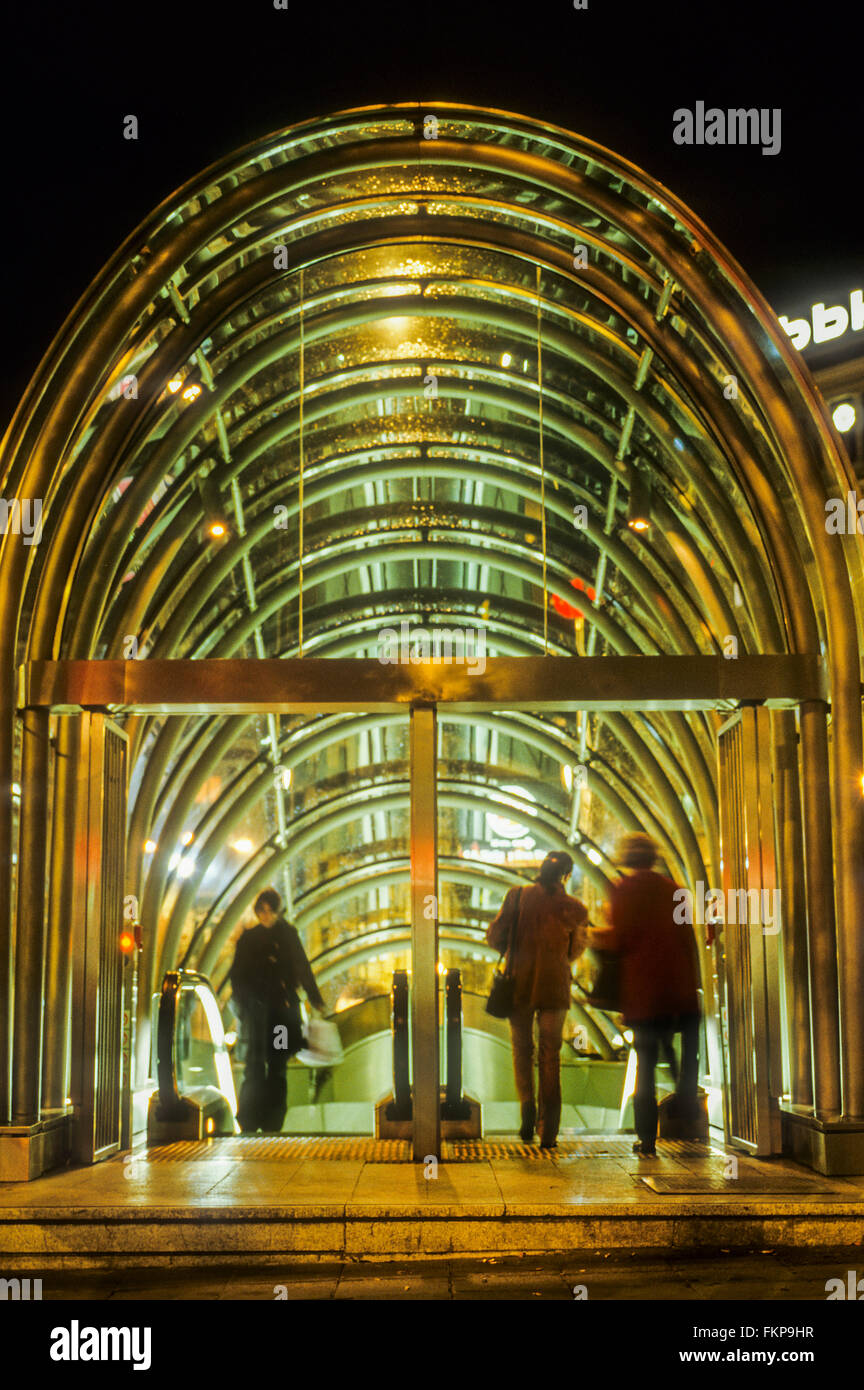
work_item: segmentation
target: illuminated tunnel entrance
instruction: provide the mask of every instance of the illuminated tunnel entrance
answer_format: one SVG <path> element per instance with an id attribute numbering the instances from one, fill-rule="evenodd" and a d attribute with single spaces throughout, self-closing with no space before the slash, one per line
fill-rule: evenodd
<path id="1" fill-rule="evenodd" d="M 123 1093 L 147 1089 L 151 995 L 177 966 L 208 975 L 224 1007 L 233 944 L 261 887 L 277 886 L 336 1015 L 368 1015 L 368 1048 L 387 1048 L 379 1003 L 399 968 L 433 1001 L 434 969 L 460 968 L 466 999 L 487 992 L 493 956 L 482 937 L 504 893 L 553 848 L 571 847 L 575 890 L 598 914 L 621 832 L 644 829 L 660 842 L 664 867 L 679 883 L 737 894 L 778 889 L 783 910 L 771 931 L 697 927 L 706 1010 L 702 1079 L 728 1132 L 757 1149 L 864 1166 L 864 1025 L 858 1000 L 862 979 L 861 538 L 826 532 L 825 504 L 855 489 L 851 468 L 810 376 L 757 289 L 689 209 L 623 158 L 566 131 L 506 113 L 435 103 L 348 111 L 279 132 L 215 164 L 162 204 L 129 238 L 81 300 L 46 355 L 2 443 L 2 495 L 39 508 L 40 543 L 9 526 L 1 536 L 3 674 L 0 732 L 0 972 L 13 1028 L 3 1039 L 1 1134 L 27 1139 L 32 1174 L 86 1121 L 94 1155 L 130 1140 L 136 1118 L 119 1130 Z M 437 790 L 436 907 L 418 964 L 421 901 L 409 819 L 420 779 Z M 465 1060 L 482 1101 L 508 1103 L 501 1037 L 477 1008 Z M 142 927 L 137 995 L 111 1016 L 113 955 L 124 903 Z M 422 776 L 411 732 L 422 709 L 435 712 Z M 123 816 L 104 788 L 129 786 L 125 845 L 104 850 Z M 389 1082 L 370 1062 L 364 1104 Z"/>

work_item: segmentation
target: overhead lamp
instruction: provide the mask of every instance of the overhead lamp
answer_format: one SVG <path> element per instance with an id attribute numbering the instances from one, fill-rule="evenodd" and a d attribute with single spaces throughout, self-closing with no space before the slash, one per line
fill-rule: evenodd
<path id="1" fill-rule="evenodd" d="M 151 839 L 146 839 L 144 846 L 144 853 L 149 855 L 155 853 L 157 846 L 157 842 Z"/>
<path id="2" fill-rule="evenodd" d="M 602 864 L 602 855 L 597 850 L 592 847 L 588 847 L 585 851 L 586 856 L 590 861 L 596 865 Z"/>
<path id="3" fill-rule="evenodd" d="M 170 393 L 175 394 L 179 391 L 183 383 L 181 377 L 174 377 L 168 381 L 167 388 Z"/>
<path id="4" fill-rule="evenodd" d="M 253 847 L 253 842 L 247 838 L 240 838 L 232 843 L 232 848 L 239 853 L 248 853 L 252 851 Z"/>
<path id="5" fill-rule="evenodd" d="M 194 833 L 191 831 L 186 831 L 182 837 L 182 843 L 185 847 L 191 844 L 194 838 Z"/>
<path id="6" fill-rule="evenodd" d="M 209 475 L 198 478 L 198 488 L 204 519 L 204 527 L 205 535 L 214 540 L 224 540 L 229 534 L 228 522 L 218 485 L 213 477 Z"/>
<path id="7" fill-rule="evenodd" d="M 508 352 L 504 352 L 500 359 L 502 367 L 507 368 L 512 364 L 513 359 L 512 354 Z"/>
<path id="8" fill-rule="evenodd" d="M 650 478 L 644 470 L 633 464 L 629 470 L 629 492 L 627 516 L 627 524 L 630 529 L 637 532 L 647 531 L 651 525 L 651 504 L 652 500 Z"/>
<path id="9" fill-rule="evenodd" d="M 850 402 L 846 401 L 839 404 L 834 408 L 832 416 L 835 426 L 839 432 L 845 433 L 852 429 L 856 422 L 856 413 L 854 405 Z"/>
<path id="10" fill-rule="evenodd" d="M 182 398 L 190 402 L 194 401 L 201 393 L 202 389 L 200 385 L 196 383 L 192 383 L 182 391 Z"/>

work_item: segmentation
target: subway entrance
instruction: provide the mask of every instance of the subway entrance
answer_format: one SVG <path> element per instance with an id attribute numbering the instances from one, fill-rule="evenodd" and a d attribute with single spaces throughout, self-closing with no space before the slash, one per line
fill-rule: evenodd
<path id="1" fill-rule="evenodd" d="M 83 1091 L 102 1126 L 102 1144 L 91 1143 L 92 1123 L 79 1124 L 79 1158 L 91 1162 L 143 1137 L 156 1147 L 236 1134 L 237 1097 L 245 1071 L 230 983 L 232 956 L 256 892 L 275 878 L 272 861 L 247 875 L 227 920 L 219 917 L 219 894 L 177 932 L 178 912 L 190 874 L 170 874 L 186 858 L 202 882 L 220 848 L 207 829 L 225 830 L 205 809 L 192 834 L 178 834 L 164 902 L 143 908 L 124 863 L 125 779 L 117 771 L 125 743 L 117 724 L 159 714 L 166 722 L 193 713 L 294 722 L 288 741 L 251 776 L 284 777 L 301 762 L 305 739 L 326 750 L 360 719 L 369 733 L 402 737 L 405 756 L 375 809 L 401 818 L 403 840 L 360 832 L 322 882 L 307 883 L 303 855 L 321 856 L 331 819 L 338 827 L 362 817 L 362 769 L 348 769 L 348 799 L 295 811 L 285 851 L 301 869 L 288 888 L 316 980 L 328 996 L 340 1043 L 333 1059 L 303 1049 L 286 1067 L 285 1137 L 368 1136 L 422 1161 L 452 1144 L 510 1139 L 519 1128 L 508 1024 L 485 1011 L 496 954 L 484 937 L 509 885 L 531 882 L 539 855 L 568 845 L 574 891 L 598 922 L 616 869 L 612 844 L 633 822 L 608 786 L 590 816 L 605 717 L 692 721 L 720 710 L 720 860 L 678 854 L 663 818 L 662 786 L 650 816 L 665 873 L 685 885 L 735 884 L 728 892 L 779 902 L 773 741 L 822 690 L 819 663 L 797 658 L 591 658 L 489 659 L 482 676 L 433 661 L 397 667 L 363 660 L 43 663 L 22 673 L 21 708 L 75 723 L 84 748 L 97 749 L 75 833 L 89 845 L 76 956 L 89 961 L 93 1016 L 123 1018 L 122 1089 Z M 701 975 L 700 1083 L 714 1134 L 758 1155 L 780 1152 L 780 1090 L 791 1063 L 784 1029 L 791 979 L 772 924 L 705 921 L 703 910 L 692 916 Z M 633 1128 L 633 1037 L 615 1010 L 591 1003 L 591 954 L 575 972 L 562 1052 L 562 1139 L 571 1145 L 589 1134 L 613 1137 Z M 486 775 L 468 788 L 449 777 L 452 730 L 499 740 Z M 500 768 L 502 740 L 517 736 L 538 754 L 534 778 Z M 122 977 L 104 975 L 117 946 L 105 923 L 123 918 L 128 943 Z M 314 931 L 315 916 L 332 896 L 342 927 L 330 937 Z M 388 887 L 383 914 L 357 918 L 357 899 Z M 98 1052 L 86 1009 L 73 1045 L 74 1055 Z M 561 791 L 553 798 L 542 790 L 556 761 Z M 660 1067 L 661 1094 L 676 1071 L 674 1055 Z"/>
<path id="2" fill-rule="evenodd" d="M 547 850 L 572 855 L 571 889 L 600 917 L 621 832 L 650 835 L 673 882 L 724 903 L 780 901 L 773 923 L 697 923 L 702 1002 L 701 1081 L 712 1122 L 748 1154 L 788 1153 L 826 1171 L 864 1171 L 864 939 L 861 676 L 864 551 L 825 522 L 857 483 L 822 396 L 771 307 L 707 226 L 647 173 L 588 139 L 524 116 L 443 103 L 346 110 L 254 141 L 193 178 L 147 217 L 99 274 L 44 357 L 0 446 L 1 495 L 40 526 L 0 531 L 0 1009 L 0 1175 L 27 1180 L 66 1160 L 108 1161 L 147 1130 L 148 1095 L 167 1054 L 158 1045 L 163 988 L 177 975 L 165 1107 L 189 1118 L 180 1087 L 212 1086 L 215 1134 L 222 1087 L 241 1081 L 227 977 L 261 891 L 272 887 L 301 940 L 340 1036 L 342 1060 L 331 1068 L 290 1063 L 288 1115 L 300 1137 L 345 1130 L 373 1140 L 377 1105 L 391 1103 L 416 1162 L 434 1153 L 466 1104 L 484 1107 L 483 1132 L 513 1125 L 506 1036 L 483 1007 L 495 956 L 484 936 L 506 892 L 531 879 Z M 625 1033 L 580 995 L 579 967 L 565 1027 L 567 1129 L 626 1124 L 629 1051 Z M 212 1019 L 229 1037 L 204 1082 L 196 1049 Z M 448 1029 L 461 1038 L 461 1077 L 448 1088 Z"/>

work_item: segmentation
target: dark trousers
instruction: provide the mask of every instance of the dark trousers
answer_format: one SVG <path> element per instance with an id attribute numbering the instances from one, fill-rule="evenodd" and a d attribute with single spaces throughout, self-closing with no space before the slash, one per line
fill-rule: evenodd
<path id="1" fill-rule="evenodd" d="M 247 1063 L 238 1101 L 237 1120 L 243 1132 L 254 1132 L 259 1129 L 267 1133 L 281 1131 L 287 1104 L 287 1080 L 286 1075 L 287 1059 L 274 1058 L 265 1063 Z"/>
<path id="2" fill-rule="evenodd" d="M 633 1024 L 633 1043 L 637 1058 L 636 1088 L 634 1095 L 634 1121 L 639 1140 L 649 1148 L 656 1144 L 658 1113 L 655 1086 L 655 1072 L 661 1047 L 667 1052 L 671 1035 L 680 1031 L 682 1038 L 682 1051 L 680 1072 L 677 1081 L 675 1093 L 683 1108 L 696 1105 L 698 1085 L 699 1039 L 700 1015 L 694 1014 L 671 1019 L 656 1019 Z"/>
<path id="3" fill-rule="evenodd" d="M 254 1132 L 258 1129 L 268 1132 L 281 1132 L 287 1105 L 287 1062 L 302 1045 L 299 1009 L 266 1009 L 254 1006 L 247 1010 L 243 1021 L 246 1052 L 243 1080 L 238 1099 L 237 1119 L 242 1132 Z"/>
<path id="4" fill-rule="evenodd" d="M 534 1017 L 537 1016 L 539 1089 L 537 1112 L 537 1122 L 542 1142 L 553 1144 L 557 1137 L 561 1114 L 560 1051 L 567 1010 L 528 1010 L 515 1010 L 510 1018 L 515 1083 L 518 1097 L 523 1107 L 534 1105 Z"/>

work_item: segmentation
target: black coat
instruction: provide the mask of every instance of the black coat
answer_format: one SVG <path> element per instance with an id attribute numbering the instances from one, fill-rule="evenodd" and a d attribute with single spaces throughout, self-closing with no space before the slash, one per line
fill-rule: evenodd
<path id="1" fill-rule="evenodd" d="M 263 1005 L 271 1012 L 280 1013 L 287 1007 L 294 1010 L 299 1007 L 297 991 L 301 986 L 311 1004 L 319 1009 L 325 1007 L 297 929 L 279 917 L 271 928 L 259 924 L 245 931 L 238 941 L 230 974 L 233 999 L 237 1005 L 241 1016 L 255 1007 Z"/>

